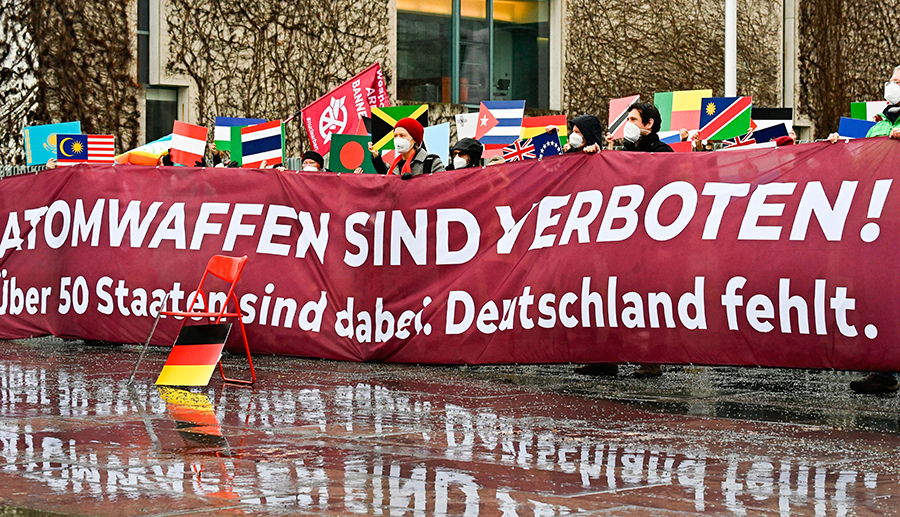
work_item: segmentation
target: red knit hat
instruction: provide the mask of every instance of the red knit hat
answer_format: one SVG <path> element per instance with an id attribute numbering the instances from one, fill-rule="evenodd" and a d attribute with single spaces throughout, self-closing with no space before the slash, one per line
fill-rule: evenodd
<path id="1" fill-rule="evenodd" d="M 424 129 L 421 123 L 414 119 L 406 117 L 398 121 L 394 127 L 395 129 L 401 127 L 405 129 L 415 141 L 416 143 L 420 143 L 423 141 L 424 133 Z"/>

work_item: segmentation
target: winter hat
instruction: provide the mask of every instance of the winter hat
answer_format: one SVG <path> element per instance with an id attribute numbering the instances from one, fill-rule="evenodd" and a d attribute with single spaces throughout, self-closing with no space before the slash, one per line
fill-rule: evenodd
<path id="1" fill-rule="evenodd" d="M 408 117 L 400 120 L 394 125 L 395 129 L 401 127 L 407 130 L 407 131 L 417 143 L 421 143 L 423 141 L 424 133 L 424 127 L 416 120 Z"/>
<path id="2" fill-rule="evenodd" d="M 306 160 L 309 159 L 315 161 L 319 165 L 320 169 L 324 168 L 324 160 L 321 154 L 317 152 L 313 151 L 306 151 L 302 156 L 302 160 Z"/>

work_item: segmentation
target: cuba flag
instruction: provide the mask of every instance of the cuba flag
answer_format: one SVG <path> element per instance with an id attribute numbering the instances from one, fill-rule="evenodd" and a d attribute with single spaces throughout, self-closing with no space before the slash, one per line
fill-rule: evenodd
<path id="1" fill-rule="evenodd" d="M 57 154 L 56 158 L 59 165 L 72 165 L 87 162 L 89 157 L 88 150 L 88 135 L 78 134 L 65 134 L 63 135 L 57 135 Z"/>
<path id="2" fill-rule="evenodd" d="M 752 97 L 739 97 L 703 98 L 701 102 L 700 125 L 700 138 L 706 140 L 722 140 L 745 135 L 749 132 L 751 125 L 751 119 Z"/>

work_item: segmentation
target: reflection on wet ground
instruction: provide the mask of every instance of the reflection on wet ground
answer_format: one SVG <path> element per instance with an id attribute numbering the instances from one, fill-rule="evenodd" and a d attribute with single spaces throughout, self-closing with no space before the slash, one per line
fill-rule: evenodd
<path id="1" fill-rule="evenodd" d="M 271 357 L 254 357 L 259 379 L 254 388 L 222 385 L 215 377 L 208 388 L 157 388 L 153 384 L 168 350 L 150 349 L 132 387 L 125 386 L 139 347 L 91 347 L 75 342 L 45 339 L 0 344 L 0 515 L 39 515 L 43 512 L 89 515 L 426 515 L 503 516 L 716 514 L 721 515 L 888 515 L 900 512 L 892 497 L 900 475 L 900 404 L 896 397 L 861 397 L 848 392 L 849 373 L 762 369 L 671 367 L 661 379 L 637 380 L 621 376 L 614 378 L 576 376 L 571 365 L 447 367 L 350 363 Z"/>

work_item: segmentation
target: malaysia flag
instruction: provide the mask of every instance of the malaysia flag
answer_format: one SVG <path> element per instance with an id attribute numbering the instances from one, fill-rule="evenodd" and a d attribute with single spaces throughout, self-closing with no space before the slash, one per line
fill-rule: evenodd
<path id="1" fill-rule="evenodd" d="M 110 164 L 115 163 L 114 135 L 92 135 L 73 134 L 69 135 L 57 135 L 57 165 L 73 165 L 82 163 L 97 164 Z"/>

